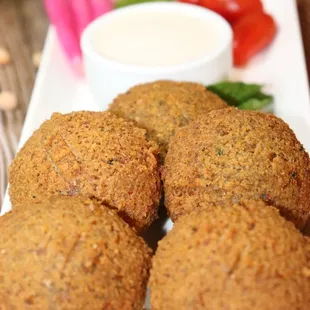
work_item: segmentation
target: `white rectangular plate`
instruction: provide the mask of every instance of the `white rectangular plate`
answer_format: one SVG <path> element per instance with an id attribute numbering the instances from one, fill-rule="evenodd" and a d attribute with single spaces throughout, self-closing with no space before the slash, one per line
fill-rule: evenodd
<path id="1" fill-rule="evenodd" d="M 309 88 L 297 11 L 295 0 L 264 0 L 266 10 L 275 17 L 279 30 L 276 38 L 272 45 L 264 52 L 259 55 L 244 69 L 233 70 L 232 79 L 265 84 L 275 97 L 274 113 L 282 118 L 289 124 L 305 147 L 310 153 L 310 111 Z M 67 113 L 78 110 L 89 110 L 98 111 L 99 109 L 94 103 L 88 88 L 84 80 L 75 76 L 67 63 L 58 43 L 54 30 L 50 28 L 47 38 L 42 61 L 29 107 L 19 146 L 22 147 L 25 142 L 32 134 L 35 129 L 39 128 L 40 124 L 51 116 L 53 112 Z M 11 209 L 11 204 L 7 193 L 2 208 L 2 215 Z"/>
<path id="2" fill-rule="evenodd" d="M 275 40 L 267 50 L 255 57 L 245 69 L 234 69 L 231 79 L 265 84 L 270 92 L 275 96 L 274 113 L 285 120 L 295 132 L 300 141 L 304 144 L 305 148 L 310 152 L 310 111 L 309 88 L 302 42 L 297 10 L 295 0 L 263 0 L 265 9 L 273 15 L 276 20 L 279 29 Z M 79 110 L 89 110 L 98 111 L 99 107 L 95 105 L 90 92 L 84 80 L 74 75 L 65 58 L 59 45 L 53 28 L 50 28 L 46 41 L 42 61 L 35 85 L 21 137 L 19 147 L 23 145 L 32 134 L 34 130 L 38 128 L 42 122 L 51 117 L 53 112 L 66 113 Z M 2 208 L 2 214 L 10 210 L 11 206 L 7 193 Z"/>

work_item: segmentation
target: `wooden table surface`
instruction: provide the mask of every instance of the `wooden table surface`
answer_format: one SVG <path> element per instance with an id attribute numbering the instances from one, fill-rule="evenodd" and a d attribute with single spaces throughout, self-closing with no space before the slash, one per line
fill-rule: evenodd
<path id="1" fill-rule="evenodd" d="M 11 91 L 18 96 L 18 107 L 12 111 L 4 112 L 0 112 L 0 206 L 1 206 L 5 188 L 7 183 L 7 167 L 10 163 L 15 153 L 21 131 L 32 91 L 36 74 L 36 69 L 32 61 L 32 54 L 42 50 L 42 49 L 48 26 L 48 22 L 42 4 L 42 0 L 0 0 L 0 46 L 7 48 L 11 54 L 12 62 L 8 65 L 0 66 L 0 91 Z"/>
<path id="2" fill-rule="evenodd" d="M 0 66 L 0 90 L 11 91 L 17 95 L 18 101 L 18 107 L 12 111 L 6 112 L 0 112 L 0 207 L 2 201 L 7 181 L 7 167 L 14 156 L 31 94 L 36 74 L 36 69 L 32 62 L 32 55 L 42 50 L 43 45 L 47 30 L 48 22 L 42 4 L 42 0 L 0 0 L 0 46 L 4 46 L 9 50 L 12 57 L 11 64 L 4 66 Z M 298 0 L 298 4 L 302 30 L 303 34 L 309 77 L 310 75 L 310 0 Z"/>

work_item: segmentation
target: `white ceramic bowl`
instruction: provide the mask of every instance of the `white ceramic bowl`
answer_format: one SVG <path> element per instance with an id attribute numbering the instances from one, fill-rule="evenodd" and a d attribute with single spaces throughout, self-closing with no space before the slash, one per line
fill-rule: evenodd
<path id="1" fill-rule="evenodd" d="M 219 15 L 209 10 L 198 6 L 176 2 L 155 2 L 129 6 L 124 8 L 115 10 L 99 18 L 90 24 L 85 30 L 82 36 L 81 45 L 83 53 L 86 77 L 91 91 L 94 96 L 96 103 L 103 106 L 110 102 L 118 95 L 126 91 L 131 87 L 138 84 L 162 79 L 198 82 L 207 85 L 227 78 L 232 68 L 232 32 L 228 23 Z M 163 66 L 146 66 L 127 64 L 112 60 L 100 54 L 93 44 L 93 38 L 100 30 L 115 19 L 131 14 L 135 11 L 139 11 L 144 13 L 154 12 L 154 9 L 162 12 L 175 14 L 176 11 L 199 19 L 214 24 L 219 34 L 219 41 L 216 47 L 212 53 L 209 52 L 204 56 L 194 61 L 186 62 L 179 65 Z M 201 38 L 206 40 L 209 38 Z"/>

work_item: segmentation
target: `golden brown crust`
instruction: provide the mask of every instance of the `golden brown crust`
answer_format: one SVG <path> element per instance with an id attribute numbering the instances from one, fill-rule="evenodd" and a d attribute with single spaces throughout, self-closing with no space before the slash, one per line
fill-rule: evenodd
<path id="1" fill-rule="evenodd" d="M 236 205 L 225 208 L 221 207 L 205 206 L 205 210 L 194 211 L 190 214 L 179 219 L 172 230 L 160 243 L 152 264 L 150 281 L 152 310 L 234 310 L 305 310 L 310 309 L 310 243 L 294 226 L 279 215 L 277 209 L 265 206 L 263 202 L 244 201 L 241 205 Z"/>
<path id="2" fill-rule="evenodd" d="M 146 129 L 150 139 L 156 141 L 160 147 L 161 156 L 162 160 L 166 154 L 168 145 L 170 138 L 174 135 L 177 128 L 187 125 L 191 120 L 199 115 L 203 115 L 212 110 L 217 109 L 226 108 L 227 104 L 216 95 L 209 91 L 201 84 L 186 82 L 158 81 L 156 82 L 139 85 L 132 88 L 126 93 L 117 97 L 110 106 L 110 111 L 119 116 L 132 121 L 139 127 Z"/>
<path id="3" fill-rule="evenodd" d="M 184 128 L 180 129 L 171 142 L 162 173 L 164 183 L 166 204 L 171 216 L 175 220 L 181 215 L 200 207 L 201 204 L 226 205 L 237 203 L 242 199 L 249 199 L 262 200 L 278 208 L 283 216 L 291 220 L 300 228 L 304 227 L 310 215 L 310 173 L 309 156 L 297 139 L 291 129 L 281 120 L 272 115 L 250 111 L 240 111 L 233 108 L 213 111 Z"/>
<path id="4" fill-rule="evenodd" d="M 50 309 L 83 310 L 87 309 L 126 310 L 141 310 L 144 303 L 146 286 L 151 257 L 151 252 L 141 238 L 124 222 L 113 211 L 95 204 L 91 201 L 75 197 L 59 197 L 34 205 L 26 205 L 0 218 L 1 233 L 0 238 L 0 309 L 5 310 Z"/>
<path id="5" fill-rule="evenodd" d="M 36 202 L 52 195 L 81 195 L 92 198 L 117 210 L 121 216 L 138 230 L 148 227 L 157 216 L 160 193 L 160 181 L 158 164 L 156 158 L 158 151 L 157 145 L 153 142 L 147 142 L 144 131 L 107 112 L 76 112 L 64 115 L 56 113 L 37 130 L 17 155 L 10 169 L 10 194 L 13 205 L 19 203 L 22 207 L 23 203 Z"/>

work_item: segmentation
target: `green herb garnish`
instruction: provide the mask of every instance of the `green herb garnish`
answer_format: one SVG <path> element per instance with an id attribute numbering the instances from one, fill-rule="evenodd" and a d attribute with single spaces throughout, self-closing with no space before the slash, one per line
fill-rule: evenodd
<path id="1" fill-rule="evenodd" d="M 217 154 L 220 156 L 224 155 L 223 154 L 223 150 L 219 148 L 217 151 Z"/>
<path id="2" fill-rule="evenodd" d="M 267 95 L 262 93 L 259 93 L 254 97 L 246 101 L 245 101 L 237 106 L 239 109 L 250 110 L 259 110 L 266 107 L 272 103 L 273 102 L 273 98 L 271 95 Z"/>
<path id="3" fill-rule="evenodd" d="M 249 84 L 241 82 L 235 82 L 223 81 L 209 86 L 206 88 L 219 96 L 231 106 L 234 106 L 240 109 L 255 110 L 259 110 L 270 105 L 273 101 L 273 96 L 266 94 L 262 92 L 263 85 L 257 84 Z"/>
<path id="4" fill-rule="evenodd" d="M 108 159 L 107 163 L 110 165 L 113 165 L 115 160 L 113 159 Z"/>
<path id="5" fill-rule="evenodd" d="M 297 172 L 295 171 L 294 170 L 291 174 L 292 177 L 295 178 L 297 177 Z"/>

